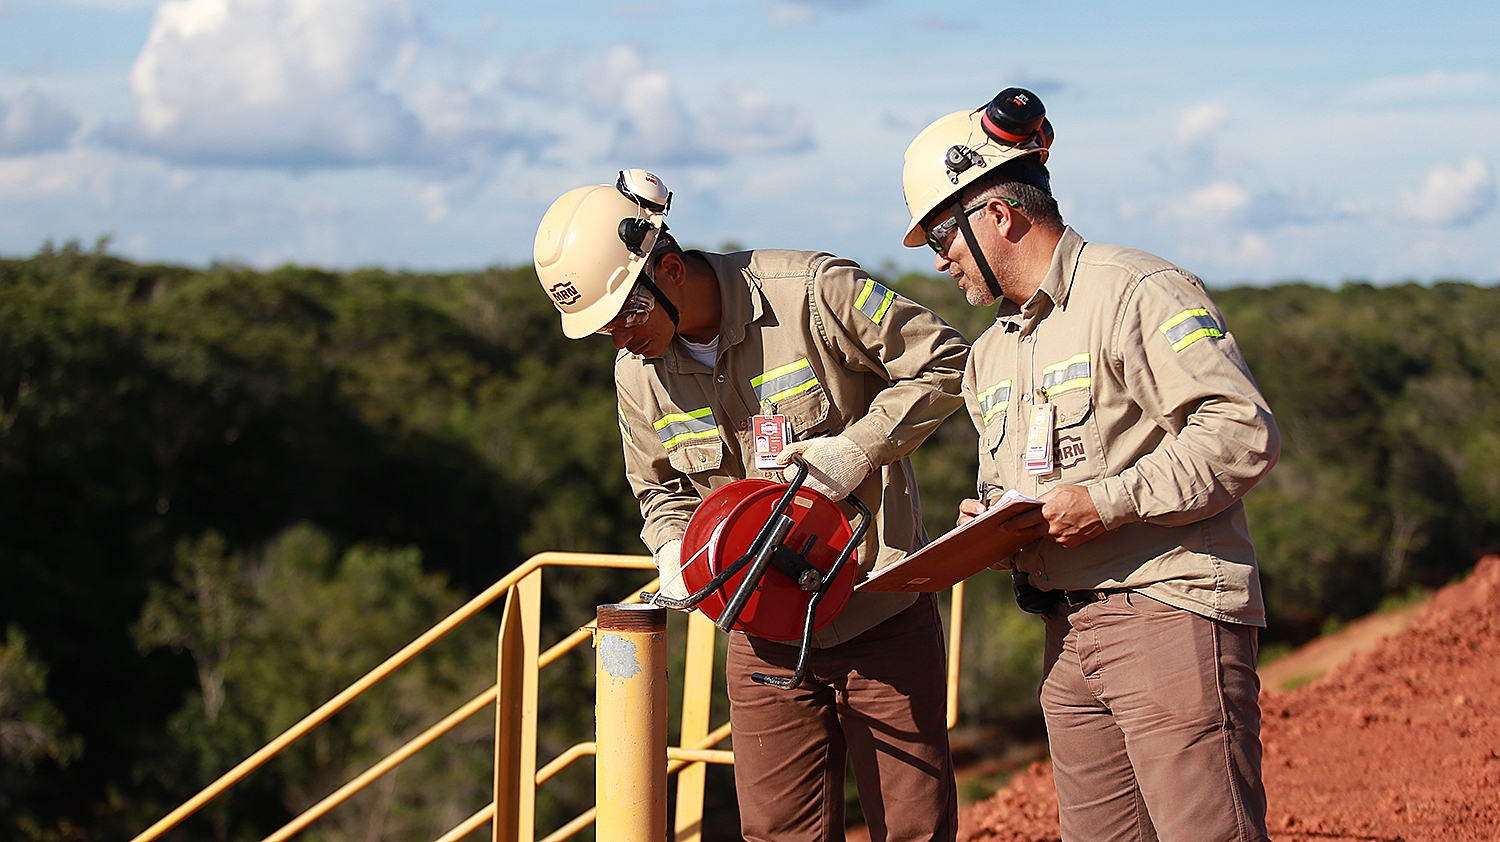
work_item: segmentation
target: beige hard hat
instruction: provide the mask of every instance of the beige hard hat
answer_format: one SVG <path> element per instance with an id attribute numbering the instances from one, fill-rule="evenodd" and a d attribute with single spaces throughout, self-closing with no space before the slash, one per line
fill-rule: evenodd
<path id="1" fill-rule="evenodd" d="M 627 193 L 623 186 L 628 178 L 650 177 L 648 183 L 660 188 L 660 182 L 644 171 L 622 171 L 620 185 L 593 185 L 570 190 L 555 201 L 543 216 L 534 244 L 534 262 L 539 282 L 559 311 L 564 335 L 574 339 L 585 337 L 605 326 L 620 312 L 664 229 L 665 206 Z"/>
<path id="2" fill-rule="evenodd" d="M 903 188 L 911 220 L 903 240 L 904 246 L 913 247 L 922 246 L 927 238 L 921 224 L 935 209 L 949 201 L 961 189 L 1006 161 L 1034 154 L 1039 156 L 1038 163 L 1045 163 L 1048 153 L 1045 143 L 1051 139 L 1038 133 L 1014 144 L 998 142 L 984 127 L 985 109 L 952 113 L 933 122 L 916 137 L 906 150 L 903 171 Z"/>

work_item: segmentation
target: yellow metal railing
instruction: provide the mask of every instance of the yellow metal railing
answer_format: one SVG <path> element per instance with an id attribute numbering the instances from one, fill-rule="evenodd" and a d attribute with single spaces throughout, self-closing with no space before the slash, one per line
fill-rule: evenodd
<path id="1" fill-rule="evenodd" d="M 505 599 L 497 646 L 497 683 L 266 838 L 265 842 L 280 842 L 293 836 L 416 753 L 490 705 L 495 704 L 494 801 L 439 838 L 438 842 L 455 842 L 490 823 L 494 842 L 532 842 L 535 838 L 535 790 L 575 761 L 596 753 L 593 742 L 577 743 L 539 769 L 537 765 L 537 707 L 540 671 L 593 636 L 593 624 L 574 632 L 544 652 L 540 651 L 542 571 L 551 565 L 654 570 L 650 557 L 550 552 L 537 554 L 133 839 L 132 842 L 153 842 L 349 704 L 353 700 L 501 597 Z M 712 749 L 731 735 L 728 722 L 710 730 L 710 706 L 714 671 L 715 625 L 696 610 L 689 616 L 681 714 L 680 746 L 667 748 L 668 775 L 678 774 L 674 837 L 677 842 L 697 842 L 701 835 L 706 763 L 733 763 L 733 752 Z M 948 728 L 956 725 L 963 583 L 953 587 L 949 645 Z M 540 842 L 561 842 L 593 823 L 597 807 L 573 819 Z M 639 588 L 619 604 L 639 602 Z"/>

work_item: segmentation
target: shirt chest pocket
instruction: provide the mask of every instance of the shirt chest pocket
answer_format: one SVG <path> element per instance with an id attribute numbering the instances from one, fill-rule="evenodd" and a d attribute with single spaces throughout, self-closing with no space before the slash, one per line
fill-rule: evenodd
<path id="1" fill-rule="evenodd" d="M 823 432 L 829 416 L 829 398 L 808 360 L 804 358 L 766 372 L 751 380 L 751 387 L 762 410 L 768 406 L 772 413 L 785 415 L 792 428 L 794 440 L 804 439 L 817 432 Z"/>
<path id="2" fill-rule="evenodd" d="M 993 460 L 1001 459 L 1000 450 L 1006 436 L 1007 419 L 1009 412 L 1012 387 L 1012 381 L 1006 380 L 983 391 L 977 397 L 982 427 L 981 442 L 981 453 Z"/>
<path id="3" fill-rule="evenodd" d="M 716 421 L 711 408 L 705 407 L 696 411 L 666 414 L 654 424 L 656 434 L 667 453 L 668 459 L 673 468 L 685 475 L 718 469 L 723 462 L 724 450 Z"/>
<path id="4" fill-rule="evenodd" d="M 1099 439 L 1091 392 L 1087 389 L 1073 389 L 1056 395 L 1051 400 L 1055 406 L 1056 434 L 1054 445 L 1054 463 L 1061 472 L 1063 481 L 1072 483 L 1100 478 L 1105 467 Z"/>

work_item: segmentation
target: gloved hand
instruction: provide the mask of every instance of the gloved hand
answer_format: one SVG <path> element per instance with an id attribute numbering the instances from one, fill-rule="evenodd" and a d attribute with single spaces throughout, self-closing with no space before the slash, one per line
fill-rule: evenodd
<path id="1" fill-rule="evenodd" d="M 792 455 L 800 453 L 809 466 L 804 486 L 817 491 L 835 501 L 843 499 L 859 485 L 873 470 L 870 460 L 855 443 L 843 435 L 811 439 L 788 444 L 777 457 L 777 463 L 790 466 L 783 472 L 783 478 L 789 482 L 795 477 L 797 469 L 791 462 Z"/>
<path id="2" fill-rule="evenodd" d="M 681 569 L 681 554 L 682 540 L 672 539 L 660 546 L 653 555 L 653 561 L 659 572 L 661 579 L 659 594 L 672 599 L 683 599 L 689 596 Z"/>

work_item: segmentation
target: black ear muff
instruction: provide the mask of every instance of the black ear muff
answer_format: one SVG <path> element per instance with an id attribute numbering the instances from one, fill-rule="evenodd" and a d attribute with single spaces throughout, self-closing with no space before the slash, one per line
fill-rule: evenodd
<path id="1" fill-rule="evenodd" d="M 1051 127 L 1045 118 L 1045 108 L 1035 94 L 1022 88 L 1012 87 L 1001 91 L 986 107 L 981 117 L 981 125 L 986 135 L 998 143 L 1008 146 L 1020 146 L 1033 141 L 1045 148 L 1051 141 Z"/>
<path id="2" fill-rule="evenodd" d="M 622 219 L 618 227 L 618 233 L 621 240 L 633 254 L 644 257 L 643 244 L 645 239 L 654 227 L 649 221 L 637 218 Z"/>

